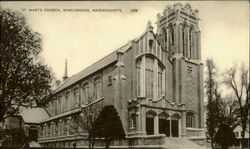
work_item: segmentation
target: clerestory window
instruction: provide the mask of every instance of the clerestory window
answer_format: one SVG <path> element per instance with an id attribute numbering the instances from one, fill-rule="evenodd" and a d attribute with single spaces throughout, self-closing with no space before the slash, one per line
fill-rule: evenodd
<path id="1" fill-rule="evenodd" d="M 82 87 L 82 93 L 81 98 L 82 96 L 82 102 L 81 100 L 82 104 L 88 104 L 90 102 L 89 99 L 89 86 L 87 82 L 83 84 Z"/>
<path id="2" fill-rule="evenodd" d="M 70 99 L 70 94 L 71 93 L 67 92 L 65 98 L 65 109 L 63 110 L 69 110 L 71 107 L 69 97 Z"/>
<path id="3" fill-rule="evenodd" d="M 97 77 L 93 79 L 93 91 L 94 89 L 93 94 L 93 99 L 95 100 L 101 98 L 101 82 L 100 77 Z"/>
<path id="4" fill-rule="evenodd" d="M 74 91 L 74 96 L 73 103 L 73 107 L 77 107 L 79 103 L 79 93 L 78 88 L 75 88 Z"/>

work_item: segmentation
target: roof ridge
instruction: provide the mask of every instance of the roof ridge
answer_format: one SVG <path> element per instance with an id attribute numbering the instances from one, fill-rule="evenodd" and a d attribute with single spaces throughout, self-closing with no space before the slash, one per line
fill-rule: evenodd
<path id="1" fill-rule="evenodd" d="M 87 69 L 93 65 L 97 63 L 103 59 L 116 52 L 118 49 L 117 49 L 113 51 L 107 55 L 98 60 L 85 68 L 79 72 L 74 75 L 76 75 Z M 72 77 L 73 77 L 73 76 L 72 75 Z"/>
<path id="2" fill-rule="evenodd" d="M 54 93 L 57 89 L 58 89 L 64 84 L 70 80 L 70 79 L 76 75 L 75 73 L 73 76 L 72 74 L 72 76 L 68 78 L 64 81 L 58 86 L 57 85 L 56 89 L 53 90 Z"/>

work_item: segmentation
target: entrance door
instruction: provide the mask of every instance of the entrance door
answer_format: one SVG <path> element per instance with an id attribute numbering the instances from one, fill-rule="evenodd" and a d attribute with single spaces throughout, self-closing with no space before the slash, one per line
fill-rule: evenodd
<path id="1" fill-rule="evenodd" d="M 179 135 L 178 129 L 179 131 L 178 120 L 172 120 L 171 123 L 172 137 L 178 137 L 179 136 L 178 133 Z"/>
<path id="2" fill-rule="evenodd" d="M 165 132 L 167 133 L 165 133 L 167 137 L 170 137 L 170 120 L 167 120 L 166 123 L 166 131 Z"/>
<path id="3" fill-rule="evenodd" d="M 154 119 L 149 117 L 146 117 L 146 131 L 147 135 L 153 135 L 154 133 Z"/>
<path id="4" fill-rule="evenodd" d="M 159 133 L 161 134 L 165 134 L 166 128 L 166 119 L 159 119 Z"/>
<path id="5" fill-rule="evenodd" d="M 170 135 L 170 121 L 166 119 L 159 119 L 159 133 L 161 134 L 165 134 L 168 138 Z"/>

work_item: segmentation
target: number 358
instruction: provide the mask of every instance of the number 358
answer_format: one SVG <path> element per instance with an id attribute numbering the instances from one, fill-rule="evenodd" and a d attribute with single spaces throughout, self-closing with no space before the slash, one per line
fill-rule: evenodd
<path id="1" fill-rule="evenodd" d="M 138 12 L 138 9 L 131 9 L 131 12 Z"/>

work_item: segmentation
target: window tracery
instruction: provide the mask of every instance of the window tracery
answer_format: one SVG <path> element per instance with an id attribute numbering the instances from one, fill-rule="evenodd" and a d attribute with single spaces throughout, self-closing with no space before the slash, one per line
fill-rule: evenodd
<path id="1" fill-rule="evenodd" d="M 160 99 L 162 97 L 163 89 L 163 81 L 164 83 L 163 76 L 164 68 L 157 58 L 149 55 L 143 55 L 142 57 L 137 59 L 136 64 L 137 92 L 137 97 L 144 96 L 147 98 L 154 99 L 156 100 L 156 98 Z M 142 59 L 144 58 L 144 60 L 142 63 Z"/>
<path id="2" fill-rule="evenodd" d="M 89 86 L 88 82 L 85 82 L 82 86 L 82 97 L 81 95 L 82 99 L 82 104 L 88 104 L 90 102 L 89 99 Z"/>
<path id="3" fill-rule="evenodd" d="M 194 127 L 194 114 L 192 112 L 188 112 L 186 118 L 186 127 L 194 128 L 192 127 Z"/>
<path id="4" fill-rule="evenodd" d="M 101 98 L 101 81 L 99 76 L 98 76 L 94 78 L 93 81 L 93 99 L 95 100 Z"/>
<path id="5" fill-rule="evenodd" d="M 131 129 L 136 128 L 136 114 L 134 113 L 131 114 L 131 118 L 130 127 Z"/>

